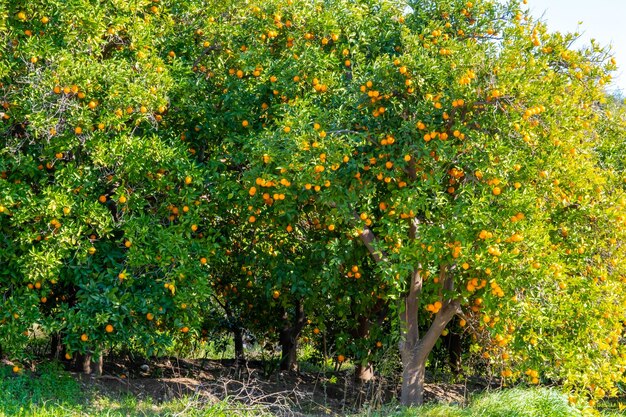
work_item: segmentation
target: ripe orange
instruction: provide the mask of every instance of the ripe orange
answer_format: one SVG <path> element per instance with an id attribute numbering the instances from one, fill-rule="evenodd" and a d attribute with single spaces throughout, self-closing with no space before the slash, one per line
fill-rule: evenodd
<path id="1" fill-rule="evenodd" d="M 80 340 L 84 342 L 88 341 L 88 335 L 83 333 L 80 337 Z"/>
<path id="2" fill-rule="evenodd" d="M 183 333 L 187 333 L 189 332 L 189 328 L 186 326 L 185 326 L 181 328 L 181 332 Z"/>
<path id="3" fill-rule="evenodd" d="M 74 130 L 76 135 L 82 134 L 82 128 L 80 126 L 76 126 Z"/>
<path id="4" fill-rule="evenodd" d="M 276 290 L 274 290 L 272 294 L 272 296 L 274 299 L 278 299 L 280 296 L 280 291 Z"/>
<path id="5" fill-rule="evenodd" d="M 337 360 L 340 364 L 341 363 L 345 361 L 345 356 L 341 354 L 339 356 L 338 354 Z"/>
<path id="6" fill-rule="evenodd" d="M 113 326 L 111 324 L 107 324 L 105 328 L 105 331 L 108 333 L 112 333 L 114 330 Z"/>
<path id="7" fill-rule="evenodd" d="M 107 199 L 108 198 L 104 195 L 101 195 L 98 200 L 99 200 L 100 203 L 106 203 Z"/>
<path id="8" fill-rule="evenodd" d="M 184 182 L 187 185 L 191 184 L 192 180 L 192 177 L 190 176 L 186 176 Z"/>
<path id="9" fill-rule="evenodd" d="M 124 245 L 126 248 L 130 248 L 132 245 L 131 241 L 127 240 L 126 240 L 124 244 Z"/>
<path id="10" fill-rule="evenodd" d="M 18 365 L 14 365 L 12 369 L 14 373 L 19 373 L 21 370 L 19 366 Z"/>
<path id="11" fill-rule="evenodd" d="M 148 321 L 152 321 L 154 319 L 154 315 L 152 313 L 148 313 L 147 312 L 146 317 Z"/>

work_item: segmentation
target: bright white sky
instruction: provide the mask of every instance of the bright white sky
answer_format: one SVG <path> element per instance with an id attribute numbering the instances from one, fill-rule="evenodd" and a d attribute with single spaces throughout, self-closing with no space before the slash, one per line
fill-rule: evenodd
<path id="1" fill-rule="evenodd" d="M 618 89 L 626 94 L 626 0 L 528 0 L 528 6 L 534 17 L 546 22 L 550 31 L 571 32 L 578 31 L 583 35 L 577 46 L 588 44 L 590 39 L 594 39 L 602 45 L 611 45 L 619 68 L 613 75 L 614 80 L 612 89 Z"/>

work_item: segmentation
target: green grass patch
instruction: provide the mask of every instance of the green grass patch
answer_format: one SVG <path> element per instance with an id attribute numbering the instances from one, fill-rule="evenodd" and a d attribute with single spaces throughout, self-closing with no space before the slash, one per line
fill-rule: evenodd
<path id="1" fill-rule="evenodd" d="M 30 409 L 37 408 L 44 408 L 49 404 L 53 404 L 58 409 L 74 407 L 78 405 L 77 400 L 83 396 L 79 384 L 67 373 L 61 370 L 57 364 L 43 364 L 35 374 L 23 373 L 15 376 L 10 367 L 0 367 L 0 415 L 15 416 L 28 415 Z"/>
<path id="2" fill-rule="evenodd" d="M 140 399 L 131 395 L 111 396 L 96 392 L 85 392 L 77 380 L 59 366 L 54 364 L 44 364 L 33 374 L 26 372 L 15 375 L 9 367 L 0 367 L 0 417 L 72 417 L 76 416 L 111 417 L 187 416 L 192 417 L 232 417 L 233 415 L 245 417 L 264 417 L 270 415 L 262 409 L 250 409 L 244 405 L 233 403 L 227 400 L 214 404 L 207 404 L 198 398 L 188 397 L 157 404 L 151 399 Z"/>
<path id="3" fill-rule="evenodd" d="M 444 405 L 427 405 L 422 407 L 387 409 L 377 412 L 370 412 L 359 415 L 359 417 L 381 417 L 385 416 L 394 417 L 578 417 L 582 415 L 579 410 L 569 405 L 565 396 L 554 389 L 512 389 L 485 393 L 472 398 L 468 407 L 464 408 L 458 406 Z"/>

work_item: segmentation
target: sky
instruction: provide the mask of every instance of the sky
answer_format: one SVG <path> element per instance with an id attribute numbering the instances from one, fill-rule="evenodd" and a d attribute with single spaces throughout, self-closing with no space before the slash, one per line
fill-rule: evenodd
<path id="1" fill-rule="evenodd" d="M 528 6 L 534 18 L 539 18 L 547 24 L 550 31 L 573 32 L 577 31 L 583 35 L 576 46 L 582 46 L 589 43 L 590 39 L 594 39 L 602 45 L 611 45 L 618 65 L 618 70 L 613 73 L 614 80 L 610 89 L 626 93 L 626 0 L 528 0 Z"/>

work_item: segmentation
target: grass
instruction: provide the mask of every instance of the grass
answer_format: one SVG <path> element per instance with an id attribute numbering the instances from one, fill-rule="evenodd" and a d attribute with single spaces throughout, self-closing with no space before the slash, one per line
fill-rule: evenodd
<path id="1" fill-rule="evenodd" d="M 272 416 L 267 411 L 259 409 L 249 409 L 245 405 L 233 403 L 227 399 L 214 404 L 202 403 L 199 398 L 189 397 L 161 403 L 156 403 L 149 399 L 139 399 L 133 396 L 112 396 L 97 392 L 85 392 L 79 383 L 57 365 L 47 364 L 41 366 L 35 375 L 28 374 L 14 375 L 8 367 L 0 368 L 0 417 L 63 417 L 86 416 L 103 417 L 147 416 L 231 417 L 267 417 Z M 568 404 L 566 398 L 556 390 L 542 388 L 530 389 L 518 388 L 486 393 L 474 397 L 467 408 L 449 405 L 429 405 L 417 408 L 405 408 L 389 406 L 381 410 L 363 412 L 352 417 L 571 417 L 582 416 L 581 412 Z M 613 417 L 624 416 L 616 411 L 605 411 L 596 415 L 604 417 Z"/>
<path id="2" fill-rule="evenodd" d="M 239 416 L 246 417 L 269 416 L 261 409 L 252 409 L 224 400 L 216 404 L 204 404 L 197 398 L 189 397 L 158 404 L 149 399 L 139 399 L 131 395 L 121 396 L 110 396 L 95 392 L 85 392 L 77 381 L 55 364 L 40 365 L 37 373 L 33 375 L 26 373 L 14 375 L 9 367 L 0 367 L 0 417 L 70 417 L 87 416 L 102 417 L 153 416 L 226 417 Z"/>
<path id="3" fill-rule="evenodd" d="M 362 413 L 353 417 L 578 417 L 590 415 L 605 417 L 617 417 L 626 415 L 615 411 L 589 412 L 590 410 L 584 413 L 568 404 L 566 397 L 556 390 L 543 388 L 525 389 L 517 388 L 480 394 L 472 399 L 468 407 L 464 408 L 451 405 L 428 405 L 417 408 L 386 408 L 380 411 Z"/>

